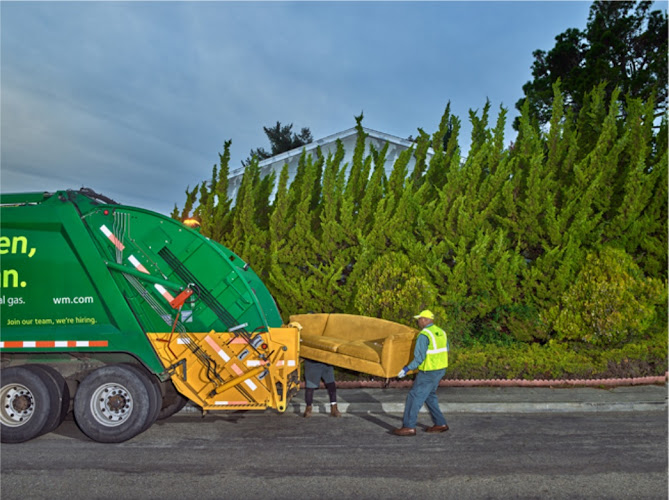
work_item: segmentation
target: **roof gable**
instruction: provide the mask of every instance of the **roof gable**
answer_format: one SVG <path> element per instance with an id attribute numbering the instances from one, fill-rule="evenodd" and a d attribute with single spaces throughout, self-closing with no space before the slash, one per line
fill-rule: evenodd
<path id="1" fill-rule="evenodd" d="M 338 140 L 344 141 L 349 138 L 357 135 L 357 127 L 352 128 L 336 133 L 314 141 L 306 145 L 290 150 L 260 161 L 258 165 L 261 168 L 277 163 L 281 164 L 289 162 L 292 158 L 301 156 L 303 150 L 308 154 L 314 151 L 319 147 L 323 147 L 334 143 Z M 370 138 L 396 145 L 406 149 L 416 145 L 414 142 L 389 134 L 363 127 L 363 132 Z M 245 167 L 240 167 L 230 171 L 229 177 L 235 177 L 243 173 Z M 434 151 L 429 147 L 428 155 L 433 155 Z"/>

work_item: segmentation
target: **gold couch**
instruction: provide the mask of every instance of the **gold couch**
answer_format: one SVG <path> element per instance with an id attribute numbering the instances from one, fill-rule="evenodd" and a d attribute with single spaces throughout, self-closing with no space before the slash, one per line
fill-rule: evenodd
<path id="1" fill-rule="evenodd" d="M 395 377 L 403 367 L 411 361 L 417 331 L 407 326 L 381 319 L 347 314 L 299 314 L 290 316 L 291 325 L 297 323 L 302 327 L 301 334 L 300 356 L 332 365 L 385 378 Z"/>

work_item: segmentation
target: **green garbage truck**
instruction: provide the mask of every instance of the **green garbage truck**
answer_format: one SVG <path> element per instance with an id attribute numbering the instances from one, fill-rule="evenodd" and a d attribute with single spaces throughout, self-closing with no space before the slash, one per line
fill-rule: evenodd
<path id="1" fill-rule="evenodd" d="M 228 249 L 181 222 L 144 209 L 121 205 L 88 189 L 0 195 L 0 436 L 3 443 L 22 442 L 55 430 L 71 410 L 78 427 L 91 439 L 101 442 L 122 442 L 148 429 L 157 419 L 169 417 L 190 401 L 204 411 L 274 409 L 282 413 L 299 387 L 299 331 L 284 324 L 271 294 L 247 263 Z"/>

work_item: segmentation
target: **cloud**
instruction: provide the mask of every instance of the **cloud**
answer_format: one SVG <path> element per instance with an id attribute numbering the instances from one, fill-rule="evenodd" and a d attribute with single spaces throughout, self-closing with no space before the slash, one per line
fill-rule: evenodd
<path id="1" fill-rule="evenodd" d="M 175 202 L 183 205 L 185 188 L 208 179 L 226 140 L 232 139 L 231 167 L 236 169 L 252 148 L 269 146 L 261 128 L 279 121 L 309 128 L 316 139 L 353 127 L 354 117 L 364 110 L 364 126 L 403 137 L 415 135 L 418 127 L 434 132 L 449 99 L 454 113 L 463 120 L 462 145 L 468 144 L 468 108 L 481 109 L 489 96 L 494 112 L 501 103 L 511 109 L 522 93 L 522 84 L 530 78 L 531 51 L 551 48 L 554 36 L 568 27 L 585 25 L 588 4 L 574 2 L 175 2 L 7 3 L 2 6 L 2 158 L 2 191 L 34 191 L 89 186 L 119 201 L 169 213 Z"/>

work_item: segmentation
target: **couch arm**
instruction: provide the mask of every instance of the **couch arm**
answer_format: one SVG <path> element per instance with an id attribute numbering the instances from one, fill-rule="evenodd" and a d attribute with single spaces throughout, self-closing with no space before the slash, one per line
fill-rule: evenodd
<path id="1" fill-rule="evenodd" d="M 413 357 L 413 350 L 415 345 L 416 335 L 410 331 L 405 333 L 399 333 L 391 335 L 385 339 L 382 350 L 381 361 L 384 373 L 386 373 L 387 378 L 395 377 L 403 367 L 410 363 Z"/>

